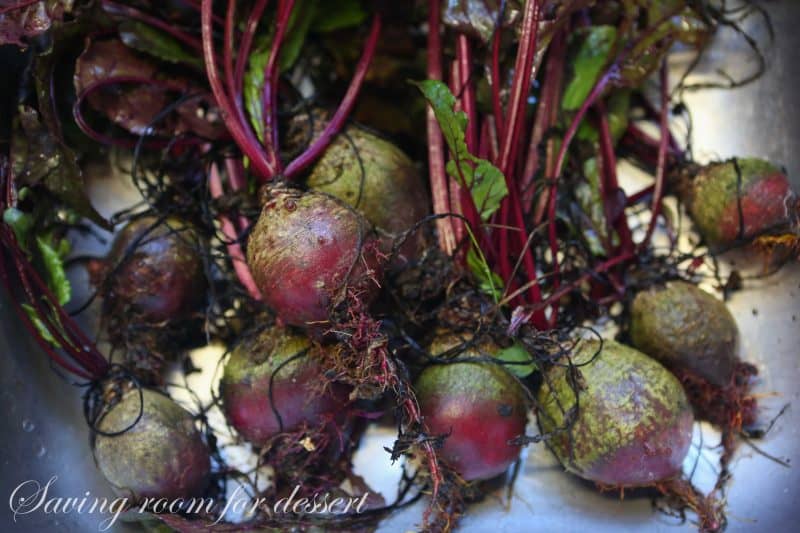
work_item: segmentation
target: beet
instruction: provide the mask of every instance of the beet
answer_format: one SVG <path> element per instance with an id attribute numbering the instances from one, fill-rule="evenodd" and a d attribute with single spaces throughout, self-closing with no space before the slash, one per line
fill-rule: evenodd
<path id="1" fill-rule="evenodd" d="M 401 150 L 391 143 L 358 127 L 349 126 L 337 137 L 314 167 L 308 179 L 309 187 L 335 196 L 353 207 L 378 229 L 392 236 L 400 236 L 429 213 L 428 200 L 425 193 L 426 189 L 414 164 Z M 401 254 L 412 257 L 422 249 L 421 231 L 418 238 L 410 238 L 401 249 Z"/>
<path id="2" fill-rule="evenodd" d="M 204 273 L 202 257 L 199 251 L 199 236 L 197 230 L 186 222 L 174 217 L 169 217 L 162 221 L 155 217 L 148 216 L 131 221 L 116 237 L 111 250 L 101 267 L 93 272 L 93 282 L 97 285 L 105 284 L 104 303 L 106 315 L 133 318 L 138 322 L 151 323 L 180 320 L 187 317 L 201 305 L 205 297 L 206 279 Z"/>
<path id="3" fill-rule="evenodd" d="M 369 303 L 377 296 L 380 267 L 375 256 L 376 238 L 368 223 L 358 214 L 333 197 L 317 192 L 304 192 L 279 185 L 265 188 L 263 210 L 248 240 L 247 261 L 265 301 L 285 324 L 300 326 L 326 321 L 334 307 L 342 300 L 345 286 L 353 287 L 359 292 L 361 301 Z"/>
<path id="4" fill-rule="evenodd" d="M 784 232 L 797 222 L 800 211 L 797 195 L 793 192 L 788 178 L 782 170 L 768 162 L 754 158 L 743 158 L 705 165 L 699 169 L 696 173 L 681 184 L 679 192 L 698 230 L 712 250 L 723 250 L 766 233 Z"/>
<path id="5" fill-rule="evenodd" d="M 631 308 L 630 336 L 633 346 L 661 362 L 669 368 L 690 371 L 718 386 L 730 384 L 738 361 L 737 352 L 738 329 L 735 322 L 725 304 L 706 292 L 689 283 L 676 281 L 661 287 L 655 287 L 637 293 Z"/>
<path id="6" fill-rule="evenodd" d="M 538 394 L 539 420 L 542 431 L 551 435 L 548 441 L 550 448 L 567 470 L 585 479 L 611 486 L 633 487 L 650 485 L 679 475 L 691 442 L 693 419 L 691 408 L 678 380 L 659 363 L 634 349 L 612 341 L 604 341 L 601 352 L 593 359 L 601 343 L 596 340 L 580 342 L 572 358 L 576 374 L 572 376 L 567 365 L 555 365 L 546 371 L 543 384 Z M 568 426 L 569 417 L 564 415 L 574 413 L 574 424 Z M 566 426 L 570 427 L 566 432 L 556 431 Z"/>
<path id="7" fill-rule="evenodd" d="M 522 386 L 512 375 L 499 365 L 485 362 L 458 362 L 447 364 L 437 364 L 426 367 L 419 376 L 414 386 L 426 430 L 430 436 L 447 436 L 437 455 L 467 481 L 488 479 L 503 473 L 519 457 L 520 445 L 510 443 L 513 439 L 524 436 L 527 421 L 528 403 Z M 436 339 L 430 349 L 431 354 L 437 355 L 459 344 L 461 340 L 454 336 L 444 336 Z M 496 346 L 484 345 L 481 350 L 471 348 L 460 353 L 458 357 L 468 357 L 499 350 Z"/>
<path id="8" fill-rule="evenodd" d="M 279 433 L 297 430 L 303 426 L 318 427 L 327 419 L 333 420 L 337 414 L 341 415 L 347 403 L 348 391 L 345 386 L 333 383 L 323 389 L 321 378 L 323 371 L 318 361 L 322 347 L 313 344 L 306 338 L 283 328 L 273 327 L 247 337 L 234 348 L 225 366 L 221 384 L 221 395 L 226 417 L 244 439 L 256 445 L 263 445 Z"/>
<path id="9" fill-rule="evenodd" d="M 137 390 L 130 390 L 99 420 L 98 429 L 106 434 L 122 431 L 135 422 L 141 410 L 141 418 L 128 430 L 116 436 L 97 435 L 94 444 L 94 457 L 99 468 L 118 494 L 138 498 L 164 498 L 171 499 L 201 495 L 208 485 L 210 473 L 210 458 L 209 451 L 196 428 L 191 415 L 167 396 L 149 389 L 142 389 L 142 403 Z"/>

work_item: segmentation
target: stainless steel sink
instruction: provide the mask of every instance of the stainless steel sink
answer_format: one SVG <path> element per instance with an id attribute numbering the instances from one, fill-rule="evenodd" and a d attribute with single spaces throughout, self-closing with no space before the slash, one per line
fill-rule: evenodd
<path id="1" fill-rule="evenodd" d="M 2 293 L 0 300 L 0 435 L 0 531 L 95 531 L 106 517 L 89 513 L 47 514 L 41 510 L 13 516 L 8 502 L 15 487 L 29 479 L 44 484 L 56 477 L 49 494 L 62 497 L 111 496 L 110 489 L 93 464 L 88 445 L 88 432 L 81 413 L 81 389 L 58 377 L 43 354 L 27 336 Z M 761 156 L 782 163 L 800 189 L 800 2 L 793 0 L 763 2 L 776 28 L 776 42 L 765 49 L 769 64 L 767 73 L 753 84 L 734 90 L 711 90 L 686 96 L 694 117 L 694 151 L 701 160 L 739 155 Z M 693 528 L 653 511 L 649 499 L 599 495 L 589 486 L 564 474 L 542 447 L 530 448 L 510 506 L 502 498 L 502 491 L 472 509 L 463 522 L 462 531 L 671 531 Z M 765 439 L 756 444 L 769 454 L 791 463 L 798 461 L 800 414 L 800 264 L 794 262 L 772 277 L 747 283 L 747 290 L 733 295 L 730 305 L 742 332 L 742 356 L 758 365 L 763 379 L 758 390 L 764 394 L 762 419 L 769 420 L 785 403 L 793 404 Z M 747 446 L 742 446 L 733 465 L 733 478 L 728 496 L 730 531 L 796 531 L 795 519 L 800 511 L 800 471 L 795 467 L 787 468 L 765 458 Z M 376 488 L 390 491 L 396 471 L 390 468 L 380 445 L 391 440 L 391 434 L 376 430 L 369 433 L 355 465 Z M 713 58 L 737 69 L 745 66 L 746 49 L 727 34 L 714 45 Z M 418 525 L 421 509 L 419 505 L 385 521 L 382 531 L 408 531 Z M 116 523 L 114 531 L 140 530 L 137 524 Z M 748 258 L 737 257 L 740 266 Z"/>

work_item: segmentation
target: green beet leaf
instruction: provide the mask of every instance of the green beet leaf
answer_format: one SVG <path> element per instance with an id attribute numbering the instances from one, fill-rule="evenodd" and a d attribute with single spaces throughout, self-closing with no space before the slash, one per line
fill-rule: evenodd
<path id="1" fill-rule="evenodd" d="M 498 209 L 501 202 L 508 194 L 505 177 L 499 169 L 486 160 L 476 157 L 469 152 L 465 140 L 465 131 L 467 124 L 467 116 L 462 112 L 454 110 L 456 99 L 445 84 L 435 79 L 412 83 L 417 86 L 431 106 L 452 156 L 446 167 L 448 173 L 470 192 L 482 220 L 487 221 Z"/>

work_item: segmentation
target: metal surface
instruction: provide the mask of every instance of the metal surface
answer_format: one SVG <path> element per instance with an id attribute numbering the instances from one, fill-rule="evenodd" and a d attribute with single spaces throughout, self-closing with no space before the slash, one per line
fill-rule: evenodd
<path id="1" fill-rule="evenodd" d="M 26 480 L 45 482 L 54 476 L 58 477 L 50 492 L 53 496 L 111 495 L 107 485 L 96 470 L 88 450 L 88 433 L 81 415 L 80 390 L 58 378 L 39 349 L 28 339 L 2 294 L 0 306 L 0 407 L 0 531 L 96 531 L 104 517 L 86 513 L 55 515 L 38 512 L 12 518 L 8 500 L 15 486 Z M 784 163 L 796 186 L 800 184 L 800 100 L 796 95 L 800 80 L 800 2 L 790 0 L 766 3 L 776 28 L 777 41 L 767 52 L 770 65 L 766 75 L 751 86 L 731 91 L 705 91 L 686 98 L 694 118 L 694 147 L 700 160 L 748 154 Z M 463 522 L 462 531 L 661 531 L 692 530 L 691 524 L 676 528 L 676 521 L 653 511 L 649 499 L 598 494 L 588 485 L 564 474 L 541 445 L 530 448 L 509 508 L 501 490 L 471 510 Z M 800 425 L 800 265 L 794 263 L 766 280 L 747 282 L 748 290 L 734 295 L 730 305 L 742 333 L 742 356 L 758 365 L 763 378 L 758 390 L 764 393 L 762 418 L 769 419 L 787 401 L 794 404 L 759 445 L 771 455 L 794 462 L 798 460 L 798 429 Z M 796 468 L 785 468 L 743 446 L 736 457 L 729 495 L 730 531 L 795 531 L 794 519 L 800 508 L 800 471 Z M 375 430 L 369 434 L 355 460 L 356 467 L 373 487 L 392 497 L 397 470 L 389 465 L 381 446 L 391 442 L 391 433 Z M 741 68 L 747 56 L 743 47 L 724 37 L 715 47 L 714 59 Z M 413 530 L 423 510 L 418 506 L 388 520 L 380 527 L 384 532 Z M 134 530 L 137 526 L 117 524 L 114 531 Z M 702 459 L 700 469 L 711 469 Z"/>

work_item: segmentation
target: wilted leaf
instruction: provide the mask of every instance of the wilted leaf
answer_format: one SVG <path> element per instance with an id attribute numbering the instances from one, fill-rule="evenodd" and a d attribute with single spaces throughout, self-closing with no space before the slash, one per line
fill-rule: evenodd
<path id="1" fill-rule="evenodd" d="M 72 151 L 43 126 L 36 111 L 32 108 L 20 105 L 18 118 L 19 126 L 13 139 L 11 156 L 14 172 L 19 184 L 23 186 L 41 185 L 78 213 L 106 228 L 110 227 L 107 221 L 93 208 L 85 192 L 83 176 Z"/>
<path id="2" fill-rule="evenodd" d="M 21 0 L 11 0 L 11 2 L 3 2 L 0 12 L 0 45 L 9 44 L 24 46 L 26 39 L 37 36 L 49 30 L 54 24 L 63 20 L 64 16 L 72 11 L 74 0 L 51 0 L 35 2 L 30 4 Z M 14 10 L 14 4 L 23 6 Z"/>
<path id="3" fill-rule="evenodd" d="M 577 38 L 581 39 L 580 43 L 571 62 L 572 71 L 567 83 L 562 102 L 562 109 L 569 111 L 574 111 L 580 108 L 591 91 L 608 60 L 616 39 L 617 31 L 614 26 L 593 26 L 579 32 Z"/>
<path id="4" fill-rule="evenodd" d="M 148 133 L 151 126 L 156 133 L 171 136 L 187 132 L 211 139 L 219 138 L 226 133 L 219 113 L 207 91 L 180 76 L 164 77 L 167 71 L 158 62 L 140 56 L 119 40 L 95 40 L 89 42 L 76 63 L 74 85 L 78 94 L 97 83 L 110 82 L 105 86 L 95 89 L 86 98 L 91 107 L 107 116 L 112 122 L 137 135 Z M 176 107 L 173 113 L 169 114 L 154 124 L 155 119 L 179 98 L 182 93 L 203 94 L 200 98 L 191 99 Z M 114 83 L 115 78 L 138 78 L 144 80 L 168 80 L 173 86 L 172 91 L 156 83 Z"/>
<path id="5" fill-rule="evenodd" d="M 475 157 L 468 151 L 465 140 L 465 129 L 467 125 L 467 116 L 462 112 L 454 110 L 456 99 L 444 83 L 434 80 L 427 80 L 420 82 L 413 82 L 421 91 L 431 106 L 452 156 L 446 167 L 449 174 L 471 192 L 474 203 L 482 219 L 487 220 L 497 211 L 503 198 L 508 194 L 505 177 L 496 167 L 486 160 Z"/>
<path id="6" fill-rule="evenodd" d="M 202 69 L 205 64 L 201 56 L 186 49 L 184 45 L 172 36 L 150 25 L 135 20 L 126 20 L 119 24 L 118 31 L 122 42 L 129 47 L 157 58 L 172 63 L 183 64 Z"/>

